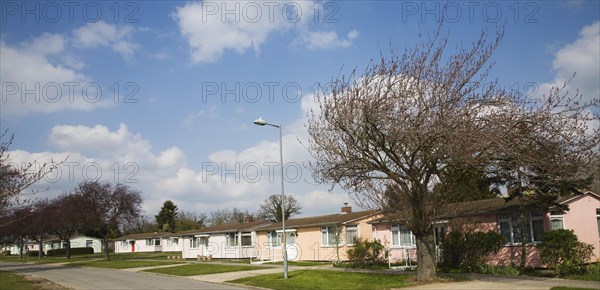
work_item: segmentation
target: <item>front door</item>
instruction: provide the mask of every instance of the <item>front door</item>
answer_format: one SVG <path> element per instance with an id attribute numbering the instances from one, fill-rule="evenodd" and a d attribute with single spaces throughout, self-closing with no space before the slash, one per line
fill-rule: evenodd
<path id="1" fill-rule="evenodd" d="M 286 248 L 288 260 L 298 260 L 298 252 L 296 242 L 296 234 L 297 233 L 293 232 L 291 233 L 287 233 L 286 240 Z"/>
<path id="2" fill-rule="evenodd" d="M 135 241 L 130 241 L 131 247 L 131 252 L 134 253 L 135 251 Z"/>

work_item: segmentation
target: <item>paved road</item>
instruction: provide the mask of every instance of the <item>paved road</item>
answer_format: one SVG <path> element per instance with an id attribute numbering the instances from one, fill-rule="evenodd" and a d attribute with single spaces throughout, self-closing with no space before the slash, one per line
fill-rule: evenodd
<path id="1" fill-rule="evenodd" d="M 147 273 L 134 273 L 120 270 L 86 267 L 74 267 L 55 265 L 29 264 L 2 262 L 0 264 L 0 270 L 17 272 L 44 278 L 67 287 L 78 289 L 245 289 L 227 285 L 222 285 L 198 281 L 191 279 L 164 276 Z"/>

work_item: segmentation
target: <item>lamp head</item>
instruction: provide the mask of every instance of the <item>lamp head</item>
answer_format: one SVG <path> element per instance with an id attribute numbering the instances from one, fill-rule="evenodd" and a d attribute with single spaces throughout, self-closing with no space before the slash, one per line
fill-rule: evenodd
<path id="1" fill-rule="evenodd" d="M 268 123 L 263 119 L 262 118 L 261 116 L 259 119 L 257 119 L 253 122 L 255 125 L 264 126 Z"/>

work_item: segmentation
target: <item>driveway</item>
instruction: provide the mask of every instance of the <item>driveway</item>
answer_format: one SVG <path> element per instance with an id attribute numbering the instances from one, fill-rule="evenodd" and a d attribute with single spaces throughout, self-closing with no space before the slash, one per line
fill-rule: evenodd
<path id="1" fill-rule="evenodd" d="M 0 264 L 0 270 L 16 272 L 39 277 L 47 279 L 55 283 L 74 289 L 245 289 L 228 285 L 224 285 L 204 282 L 191 279 L 164 276 L 148 273 L 136 273 L 122 270 L 85 267 L 75 267 L 55 265 L 29 264 L 2 262 Z"/>

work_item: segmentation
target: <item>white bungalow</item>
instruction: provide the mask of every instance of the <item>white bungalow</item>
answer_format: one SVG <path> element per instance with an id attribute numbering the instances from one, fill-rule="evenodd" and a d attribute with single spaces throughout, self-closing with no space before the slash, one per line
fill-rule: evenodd
<path id="1" fill-rule="evenodd" d="M 170 233 L 159 233 L 156 232 L 152 233 L 146 233 L 132 234 L 128 235 L 115 239 L 115 253 L 123 253 L 146 252 L 164 252 L 163 246 L 163 241 L 166 241 L 165 238 L 169 238 L 174 234 Z M 174 246 L 171 244 L 165 247 L 164 248 L 171 248 Z M 179 239 L 177 239 L 177 243 L 179 243 Z M 171 240 L 172 243 L 175 240 Z"/>
<path id="2" fill-rule="evenodd" d="M 257 241 L 256 229 L 267 224 L 269 221 L 257 221 L 247 223 L 229 224 L 209 227 L 198 230 L 187 231 L 179 233 L 183 241 L 182 246 L 182 254 L 183 258 L 195 258 L 202 256 L 222 259 L 257 258 L 259 249 Z"/>

